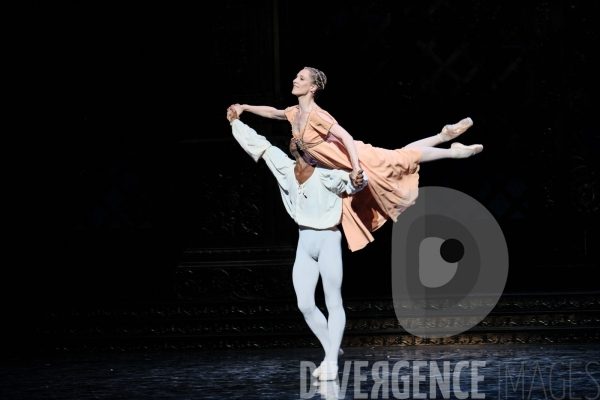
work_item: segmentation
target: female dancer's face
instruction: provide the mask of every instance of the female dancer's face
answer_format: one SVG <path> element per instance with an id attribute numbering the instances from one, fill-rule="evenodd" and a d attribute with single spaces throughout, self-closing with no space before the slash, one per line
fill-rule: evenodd
<path id="1" fill-rule="evenodd" d="M 298 73 L 296 77 L 293 81 L 293 85 L 292 94 L 298 96 L 302 96 L 307 94 L 316 89 L 316 85 L 312 84 L 309 71 L 307 69 L 303 69 Z"/>

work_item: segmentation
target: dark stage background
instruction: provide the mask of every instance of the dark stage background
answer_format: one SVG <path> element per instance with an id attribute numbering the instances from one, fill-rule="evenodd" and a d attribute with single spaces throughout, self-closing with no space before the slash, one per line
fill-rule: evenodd
<path id="1" fill-rule="evenodd" d="M 15 338 L 15 349 L 87 351 L 146 348 L 202 348 L 313 345 L 311 335 L 295 307 L 290 275 L 297 233 L 280 200 L 276 184 L 263 163 L 254 164 L 232 138 L 224 112 L 231 103 L 263 104 L 283 108 L 297 103 L 290 93 L 293 76 L 307 64 L 325 71 L 330 84 L 318 102 L 357 139 L 385 148 L 398 148 L 469 116 L 475 123 L 460 142 L 485 144 L 484 153 L 465 160 L 435 162 L 421 166 L 421 185 L 451 187 L 475 197 L 495 215 L 507 238 L 511 267 L 503 305 L 540 314 L 540 308 L 588 310 L 571 325 L 598 329 L 597 280 L 590 278 L 598 269 L 599 146 L 600 137 L 594 115 L 598 65 L 591 62 L 598 44 L 598 3 L 579 1 L 337 1 L 310 3 L 275 0 L 262 2 L 224 1 L 194 7 L 143 3 L 118 6 L 29 2 L 2 14 L 10 20 L 5 35 L 8 92 L 4 106 L 7 190 L 8 250 L 2 273 L 7 333 Z M 374 318 L 389 318 L 391 221 L 375 234 L 376 241 L 357 253 L 349 253 L 344 242 L 344 296 L 350 305 L 349 332 L 355 329 L 359 346 L 395 327 L 375 327 Z M 244 114 L 241 118 L 281 147 L 289 140 L 290 124 Z M 526 330 L 524 321 L 502 327 Z"/>

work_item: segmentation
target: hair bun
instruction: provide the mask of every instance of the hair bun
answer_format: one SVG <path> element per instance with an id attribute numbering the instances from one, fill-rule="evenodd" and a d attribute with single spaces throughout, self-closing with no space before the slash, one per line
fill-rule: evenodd
<path id="1" fill-rule="evenodd" d="M 325 89 L 325 88 L 327 81 L 326 75 L 321 71 L 315 68 L 311 67 L 304 67 L 312 72 L 312 74 L 313 81 L 317 86 L 321 90 Z"/>

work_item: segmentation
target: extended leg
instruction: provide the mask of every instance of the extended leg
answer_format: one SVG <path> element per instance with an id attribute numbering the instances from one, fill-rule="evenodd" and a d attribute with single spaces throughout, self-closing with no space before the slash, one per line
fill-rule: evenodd
<path id="1" fill-rule="evenodd" d="M 439 135 L 439 134 L 430 137 L 413 142 L 404 147 L 406 148 L 427 147 L 433 147 L 438 145 L 442 143 L 442 141 Z"/>
<path id="2" fill-rule="evenodd" d="M 448 158 L 456 159 L 461 158 L 466 158 L 476 154 L 483 150 L 483 146 L 479 144 L 468 146 L 463 145 L 459 143 L 453 143 L 450 149 L 442 149 L 431 147 L 420 147 L 421 153 L 421 163 L 431 161 Z"/>
<path id="3" fill-rule="evenodd" d="M 433 147 L 453 139 L 464 133 L 467 129 L 473 125 L 473 121 L 469 118 L 465 118 L 456 124 L 452 125 L 446 125 L 439 134 L 423 139 L 413 142 L 406 146 L 404 148 L 427 147 Z"/>

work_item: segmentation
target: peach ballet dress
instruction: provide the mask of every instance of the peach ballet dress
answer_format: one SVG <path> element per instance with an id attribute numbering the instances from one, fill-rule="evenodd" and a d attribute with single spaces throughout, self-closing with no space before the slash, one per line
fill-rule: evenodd
<path id="1" fill-rule="evenodd" d="M 363 190 L 353 195 L 344 196 L 341 222 L 350 250 L 355 251 L 363 248 L 374 239 L 371 233 L 379 228 L 390 218 L 395 222 L 400 213 L 413 204 L 417 194 L 419 176 L 418 172 L 421 159 L 421 152 L 419 148 L 389 150 L 372 146 L 361 141 L 354 141 L 360 164 L 369 180 L 367 190 Z M 351 171 L 352 167 L 348 152 L 342 142 L 328 131 L 336 123 L 335 119 L 324 110 L 317 108 L 310 112 L 305 125 L 301 132 L 294 132 L 292 127 L 292 134 L 297 140 L 298 146 L 309 156 L 326 167 Z M 285 115 L 292 126 L 299 107 L 294 105 L 284 110 Z M 322 117 L 327 116 L 333 123 Z"/>

